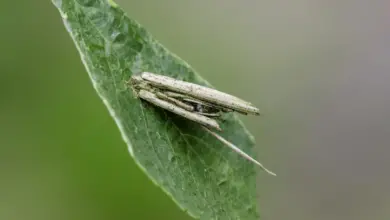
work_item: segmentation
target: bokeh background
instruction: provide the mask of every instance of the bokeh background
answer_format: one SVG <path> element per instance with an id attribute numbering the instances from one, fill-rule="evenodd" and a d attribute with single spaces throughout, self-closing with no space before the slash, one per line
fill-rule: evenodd
<path id="1" fill-rule="evenodd" d="M 117 0 L 130 16 L 139 21 L 163 44 L 188 62 L 217 88 L 252 101 L 263 110 L 264 116 L 259 118 L 241 117 L 255 137 L 261 161 L 277 173 L 277 179 L 260 172 L 258 181 L 262 219 L 317 220 L 333 219 L 338 220 L 390 219 L 390 42 L 390 1 L 345 1 L 297 0 L 290 1 L 210 0 L 187 1 L 177 0 L 154 1 L 150 0 Z M 59 14 L 50 1 L 2 1 L 0 11 L 0 219 L 25 220 L 78 219 L 82 220 L 135 219 L 191 219 L 139 170 L 131 158 L 114 122 L 94 91 L 74 45 L 64 28 Z"/>

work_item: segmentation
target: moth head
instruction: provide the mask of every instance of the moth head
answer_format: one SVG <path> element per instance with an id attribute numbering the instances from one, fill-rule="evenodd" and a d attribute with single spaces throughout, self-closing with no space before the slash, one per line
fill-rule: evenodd
<path id="1" fill-rule="evenodd" d="M 127 83 L 131 88 L 136 96 L 138 96 L 139 91 L 143 89 L 146 90 L 153 90 L 147 81 L 142 78 L 141 75 L 142 74 L 133 74 L 129 80 L 128 79 Z"/>
<path id="2" fill-rule="evenodd" d="M 134 74 L 134 76 L 133 74 L 128 82 L 128 84 L 129 84 L 133 87 L 135 87 L 141 84 L 143 83 L 141 82 L 145 82 L 144 81 L 140 75 L 138 74 Z"/>

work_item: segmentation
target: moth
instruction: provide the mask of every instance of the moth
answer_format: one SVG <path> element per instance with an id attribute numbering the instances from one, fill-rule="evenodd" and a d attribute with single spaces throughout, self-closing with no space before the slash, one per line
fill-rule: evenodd
<path id="1" fill-rule="evenodd" d="M 222 131 L 216 119 L 220 117 L 225 113 L 230 112 L 237 112 L 243 114 L 261 115 L 259 109 L 251 103 L 226 93 L 210 88 L 196 84 L 175 79 L 170 77 L 147 72 L 132 75 L 128 83 L 136 96 L 152 104 L 202 125 L 205 130 L 243 157 L 256 164 L 271 175 L 276 175 L 267 169 L 259 162 L 225 139 L 216 133 L 210 130 L 211 129 Z"/>

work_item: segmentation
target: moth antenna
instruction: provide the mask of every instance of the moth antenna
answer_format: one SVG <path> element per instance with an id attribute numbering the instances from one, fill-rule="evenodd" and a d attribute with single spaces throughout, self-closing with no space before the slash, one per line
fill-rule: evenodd
<path id="1" fill-rule="evenodd" d="M 204 126 L 202 126 L 204 129 L 216 138 L 233 150 L 246 159 L 254 163 L 259 166 L 266 172 L 271 175 L 276 176 L 276 174 L 266 168 L 259 162 L 244 152 L 236 146 L 219 135 Z"/>

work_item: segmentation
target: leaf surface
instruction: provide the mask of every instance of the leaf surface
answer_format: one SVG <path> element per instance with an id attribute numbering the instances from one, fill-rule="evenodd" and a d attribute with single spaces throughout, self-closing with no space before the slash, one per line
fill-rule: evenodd
<path id="1" fill-rule="evenodd" d="M 110 0 L 53 0 L 54 5 L 58 8 L 66 28 L 74 41 L 94 87 L 111 114 L 119 129 L 131 155 L 143 171 L 175 201 L 179 206 L 193 217 L 203 219 L 237 219 L 250 220 L 258 219 L 256 200 L 255 173 L 255 166 L 239 156 L 201 128 L 198 124 L 177 116 L 136 98 L 126 84 L 132 74 L 145 71 L 167 75 L 178 79 L 212 87 L 203 79 L 185 62 L 169 51 L 152 37 L 148 32 L 135 21 L 129 18 L 117 4 Z M 223 130 L 220 134 L 225 138 L 238 146 L 246 152 L 253 156 L 254 140 L 234 114 L 228 113 L 220 123 Z"/>

